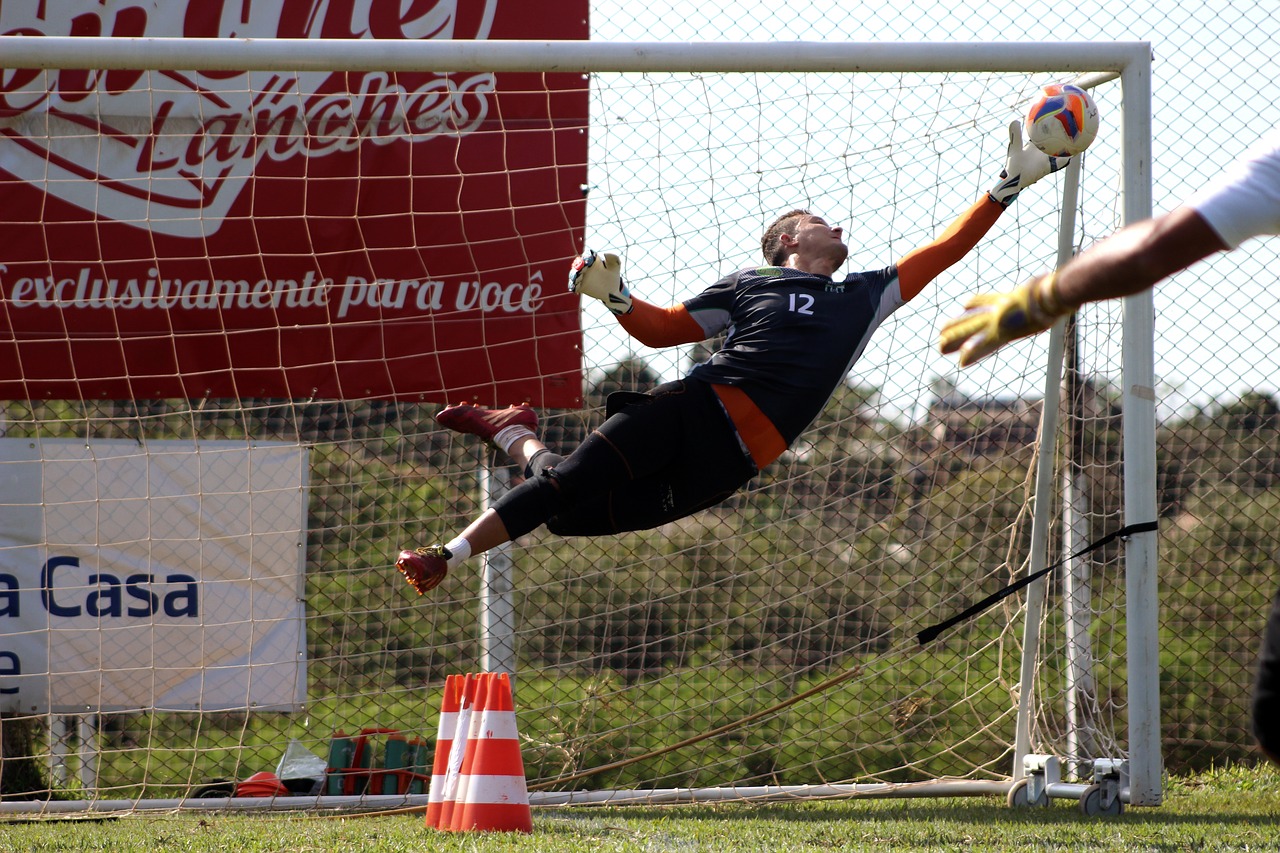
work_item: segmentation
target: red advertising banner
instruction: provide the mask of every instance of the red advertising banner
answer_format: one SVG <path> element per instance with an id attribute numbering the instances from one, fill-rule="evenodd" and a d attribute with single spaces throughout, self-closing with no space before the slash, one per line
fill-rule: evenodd
<path id="1" fill-rule="evenodd" d="M 573 407 L 581 403 L 581 335 L 577 299 L 565 291 L 569 263 L 580 249 L 585 215 L 587 88 L 582 74 L 485 73 L 172 72 L 0 69 L 0 399 L 281 398 L 391 399 Z M 419 39 L 586 39 L 587 0 L 515 5 L 491 0 L 167 0 L 91 3 L 43 0 L 0 6 L 0 33 L 7 35 Z"/>

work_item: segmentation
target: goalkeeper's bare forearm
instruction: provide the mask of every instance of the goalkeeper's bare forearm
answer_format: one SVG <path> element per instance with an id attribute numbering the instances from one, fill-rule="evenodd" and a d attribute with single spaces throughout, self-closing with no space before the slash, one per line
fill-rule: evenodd
<path id="1" fill-rule="evenodd" d="M 1200 260 L 1228 248 L 1222 239 L 1193 208 L 1179 207 L 1170 213 L 1127 226 L 1070 261 L 1058 270 L 1055 291 L 1064 308 L 1073 310 L 1086 303 L 1129 296 L 1143 291 Z"/>
<path id="2" fill-rule="evenodd" d="M 1161 280 L 1207 256 L 1228 248 L 1224 241 L 1200 214 L 1188 207 L 1182 207 L 1169 214 L 1128 226 L 1048 275 L 1038 276 L 1005 293 L 979 294 L 970 299 L 963 314 L 944 323 L 938 339 L 943 354 L 958 353 L 961 368 L 971 365 L 1010 343 L 1049 329 L 1058 319 L 1072 313 L 1084 303 L 1122 297 L 1142 292 Z"/>

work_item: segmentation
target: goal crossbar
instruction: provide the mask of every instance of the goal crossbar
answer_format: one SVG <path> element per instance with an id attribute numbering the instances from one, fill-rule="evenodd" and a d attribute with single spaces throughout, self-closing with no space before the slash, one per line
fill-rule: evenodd
<path id="1" fill-rule="evenodd" d="M 362 39 L 222 39 L 218 38 L 9 36 L 0 38 L 0 68 L 85 68 L 145 70 L 416 71 L 476 71 L 621 72 L 666 71 L 705 72 L 1033 72 L 1047 70 L 1077 73 L 1105 71 L 1120 72 L 1150 61 L 1151 49 L 1149 42 L 968 42 L 851 42 L 719 43 L 462 40 L 389 41 Z"/>

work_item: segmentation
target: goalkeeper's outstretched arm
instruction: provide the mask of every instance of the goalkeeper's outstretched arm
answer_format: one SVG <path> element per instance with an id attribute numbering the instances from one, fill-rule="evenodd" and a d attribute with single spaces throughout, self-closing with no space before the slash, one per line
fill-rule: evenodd
<path id="1" fill-rule="evenodd" d="M 1227 249 L 1225 243 L 1198 212 L 1188 207 L 1181 207 L 1166 215 L 1136 223 L 1121 230 L 1064 266 L 1056 277 L 1056 294 L 1066 311 L 1073 311 L 1085 303 L 1128 296 L 1144 291 L 1162 280 L 1204 258 Z"/>
<path id="2" fill-rule="evenodd" d="M 1042 331 L 1086 303 L 1136 294 L 1204 258 L 1223 251 L 1233 250 L 1253 236 L 1280 234 L 1280 127 L 1268 132 L 1218 178 L 1170 213 L 1127 226 L 1062 266 L 1056 273 L 1038 276 L 1008 293 L 977 295 L 966 306 L 966 312 L 945 324 L 939 337 L 942 353 L 959 352 L 961 367 L 971 364 L 1010 342 Z"/>
<path id="3" fill-rule="evenodd" d="M 1123 297 L 1140 292 L 1197 261 L 1227 248 L 1223 240 L 1195 209 L 1182 207 L 1166 215 L 1128 226 L 1053 272 L 1033 278 L 1006 294 L 979 294 L 969 301 L 963 314 L 943 325 L 940 335 L 940 350 L 945 354 L 959 352 L 959 364 L 965 368 L 1008 343 L 1046 330 L 1085 303 Z"/>
<path id="4" fill-rule="evenodd" d="M 1012 122 L 1008 127 L 1009 139 L 1005 164 L 995 185 L 933 241 L 906 254 L 897 263 L 903 300 L 912 300 L 930 282 L 948 268 L 962 259 L 992 227 L 1004 210 L 1012 204 L 1020 192 L 1048 175 L 1065 167 L 1070 159 L 1049 157 L 1029 143 L 1023 143 L 1020 122 Z"/>
<path id="5" fill-rule="evenodd" d="M 596 299 L 605 305 L 629 334 L 647 347 L 664 347 L 701 341 L 706 338 L 705 332 L 683 305 L 661 308 L 632 296 L 621 275 L 621 261 L 617 254 L 588 252 L 574 260 L 570 270 L 569 287 L 571 292 Z"/>

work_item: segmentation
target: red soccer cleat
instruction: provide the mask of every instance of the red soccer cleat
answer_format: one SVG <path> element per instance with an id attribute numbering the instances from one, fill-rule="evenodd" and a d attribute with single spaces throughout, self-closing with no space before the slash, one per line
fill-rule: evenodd
<path id="1" fill-rule="evenodd" d="M 421 595 L 433 589 L 441 583 L 448 573 L 447 559 L 451 556 L 443 545 L 436 544 L 411 550 L 401 550 L 395 566 L 405 577 L 408 583 Z"/>
<path id="2" fill-rule="evenodd" d="M 492 442 L 497 433 L 506 427 L 518 425 L 523 426 L 536 433 L 538 422 L 537 414 L 527 402 L 511 406 L 505 409 L 488 409 L 465 402 L 455 405 L 449 406 L 437 413 L 435 417 L 438 423 L 456 432 L 475 435 L 488 442 Z"/>

